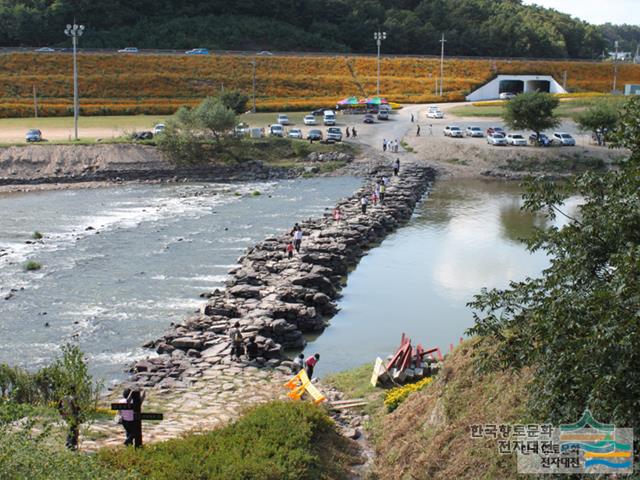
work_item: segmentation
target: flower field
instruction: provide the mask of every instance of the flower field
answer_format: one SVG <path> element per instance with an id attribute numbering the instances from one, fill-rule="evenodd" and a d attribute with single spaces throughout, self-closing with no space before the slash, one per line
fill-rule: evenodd
<path id="1" fill-rule="evenodd" d="M 223 88 L 240 90 L 252 96 L 252 56 L 206 56 L 198 57 L 154 55 L 81 54 L 78 58 L 81 113 L 85 115 L 170 114 L 182 105 L 194 105 L 205 96 L 218 94 Z M 296 111 L 335 105 L 336 101 L 347 96 L 366 96 L 376 94 L 376 59 L 371 57 L 326 56 L 275 56 L 256 58 L 256 100 L 258 111 Z M 33 88 L 37 90 L 40 116 L 66 116 L 72 114 L 72 56 L 67 54 L 12 53 L 0 56 L 0 118 L 33 116 Z M 450 59 L 445 62 L 444 101 L 461 101 L 468 92 L 500 73 L 550 74 L 560 81 L 566 70 L 568 90 L 578 92 L 608 92 L 611 88 L 613 65 L 602 63 L 547 61 L 509 61 Z M 440 61 L 434 58 L 405 57 L 382 59 L 381 93 L 390 100 L 402 103 L 424 103 L 444 100 L 434 94 Z M 618 84 L 640 82 L 640 65 L 619 65 Z"/>

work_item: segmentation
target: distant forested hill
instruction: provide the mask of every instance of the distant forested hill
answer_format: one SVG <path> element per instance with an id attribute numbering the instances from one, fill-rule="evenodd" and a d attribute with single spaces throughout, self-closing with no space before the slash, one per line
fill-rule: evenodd
<path id="1" fill-rule="evenodd" d="M 51 46 L 68 44 L 63 34 L 64 25 L 76 19 L 88 28 L 81 44 L 86 47 L 192 48 L 203 47 L 213 49 L 339 51 L 361 53 L 375 51 L 372 32 L 380 27 L 389 33 L 383 48 L 386 53 L 439 54 L 439 40 L 442 33 L 447 36 L 446 52 L 450 55 L 513 57 L 596 58 L 608 46 L 601 29 L 550 9 L 522 5 L 520 0 L 244 0 L 240 1 L 216 0 L 201 1 L 151 0 L 0 0 L 0 46 Z"/>

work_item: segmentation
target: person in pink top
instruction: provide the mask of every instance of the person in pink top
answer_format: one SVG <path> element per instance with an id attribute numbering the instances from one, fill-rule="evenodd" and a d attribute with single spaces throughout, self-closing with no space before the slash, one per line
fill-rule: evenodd
<path id="1" fill-rule="evenodd" d="M 341 219 L 342 215 L 341 211 L 339 207 L 336 207 L 333 211 L 333 217 L 335 222 L 339 223 Z"/>
<path id="2" fill-rule="evenodd" d="M 305 362 L 305 368 L 307 375 L 309 379 L 312 379 L 314 368 L 318 361 L 319 361 L 320 355 L 317 353 L 312 356 L 309 357 Z"/>

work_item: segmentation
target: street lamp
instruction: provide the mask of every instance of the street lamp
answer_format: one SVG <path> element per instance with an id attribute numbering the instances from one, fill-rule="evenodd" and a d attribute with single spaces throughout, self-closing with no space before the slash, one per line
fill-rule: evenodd
<path id="1" fill-rule="evenodd" d="M 374 32 L 374 40 L 376 41 L 377 49 L 377 96 L 380 96 L 380 59 L 381 45 L 383 40 L 386 40 L 387 36 L 386 32 L 382 32 L 379 30 L 376 32 Z"/>
<path id="2" fill-rule="evenodd" d="M 79 37 L 83 34 L 85 27 L 82 25 L 78 25 L 74 23 L 73 25 L 67 24 L 64 33 L 68 36 L 72 38 L 73 52 L 73 61 L 74 83 L 74 132 L 75 140 L 78 141 L 78 116 L 79 112 L 78 97 L 78 86 L 77 63 L 77 42 Z"/>

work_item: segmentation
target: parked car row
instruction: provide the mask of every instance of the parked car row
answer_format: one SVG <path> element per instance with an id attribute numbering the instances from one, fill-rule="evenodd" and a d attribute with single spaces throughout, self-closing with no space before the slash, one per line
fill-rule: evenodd
<path id="1" fill-rule="evenodd" d="M 270 125 L 269 130 L 269 136 L 281 137 L 285 137 L 296 139 L 305 139 L 304 135 L 301 129 L 297 128 L 293 128 L 286 131 L 283 125 L 278 123 Z M 337 142 L 342 141 L 343 135 L 341 129 L 338 127 L 328 127 L 326 134 L 326 140 L 330 142 Z M 319 129 L 312 129 L 307 133 L 306 140 L 321 141 L 325 138 L 325 134 Z"/>
<path id="2" fill-rule="evenodd" d="M 554 145 L 565 146 L 576 146 L 576 141 L 570 134 L 563 132 L 554 132 L 551 137 L 543 133 L 538 136 L 536 133 L 532 133 L 527 140 L 522 134 L 505 132 L 503 128 L 498 126 L 488 127 L 486 133 L 487 143 L 491 145 L 502 145 L 525 146 L 529 144 L 533 145 L 548 146 Z M 485 134 L 480 127 L 474 126 L 468 126 L 464 130 L 460 127 L 455 125 L 446 125 L 443 131 L 444 136 L 461 138 L 465 136 L 477 138 L 484 138 Z"/>

